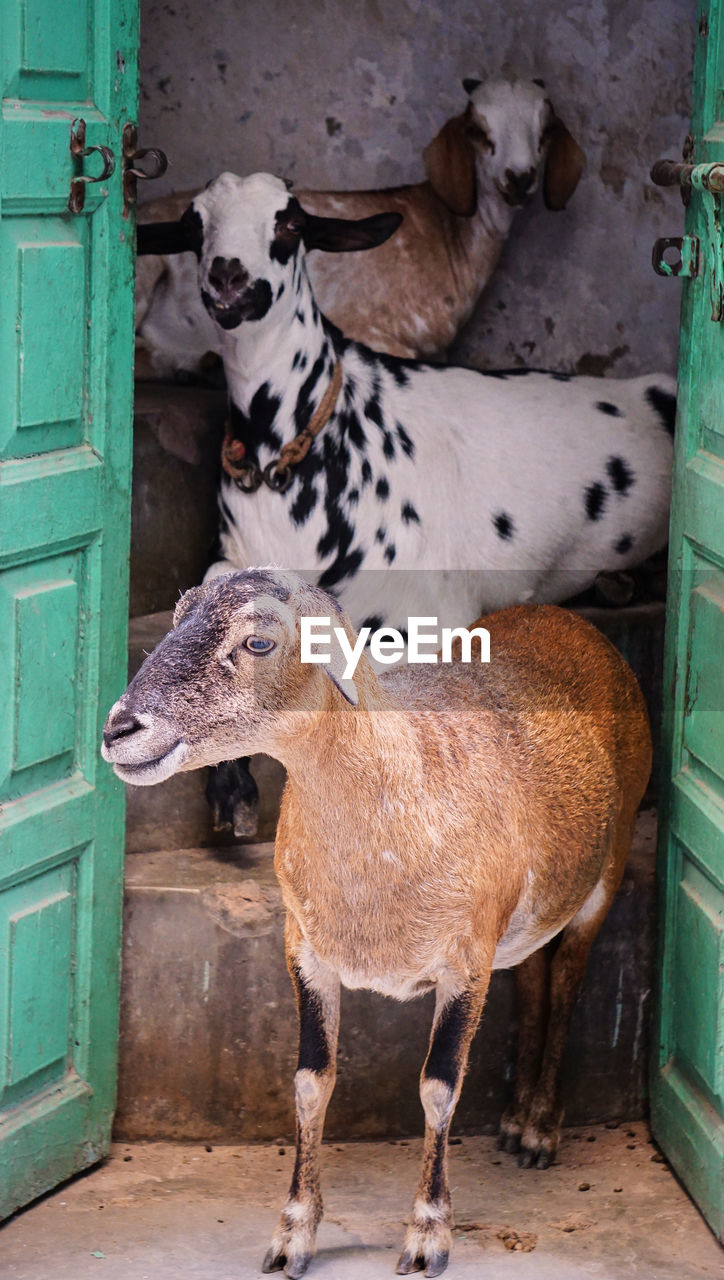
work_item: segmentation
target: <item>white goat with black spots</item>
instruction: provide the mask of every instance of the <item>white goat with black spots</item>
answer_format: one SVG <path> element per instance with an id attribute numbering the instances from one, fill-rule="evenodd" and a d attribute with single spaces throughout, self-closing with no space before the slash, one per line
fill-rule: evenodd
<path id="1" fill-rule="evenodd" d="M 312 247 L 334 251 L 365 248 L 387 237 L 396 223 L 384 215 L 354 223 L 308 215 L 280 180 L 264 173 L 242 178 L 226 173 L 195 198 L 179 225 L 179 241 L 196 249 L 204 305 L 224 332 L 224 362 L 230 397 L 230 427 L 245 465 L 273 470 L 280 451 L 310 423 L 337 373 L 342 382 L 328 419 L 303 460 L 286 475 L 291 485 L 283 494 L 263 485 L 250 494 L 225 478 L 221 494 L 223 558 L 210 569 L 209 577 L 264 561 L 291 565 L 337 596 L 357 626 L 373 617 L 404 631 L 412 615 L 433 617 L 452 627 L 489 610 L 523 602 L 558 602 L 588 587 L 599 572 L 633 566 L 661 547 L 667 538 L 675 385 L 665 374 L 612 381 L 524 370 L 496 374 L 422 364 L 378 354 L 345 338 L 318 310 L 307 276 L 304 251 Z"/>

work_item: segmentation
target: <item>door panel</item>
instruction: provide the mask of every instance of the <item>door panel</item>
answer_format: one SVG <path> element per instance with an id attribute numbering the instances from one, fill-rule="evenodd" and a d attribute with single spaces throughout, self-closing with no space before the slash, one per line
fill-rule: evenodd
<path id="1" fill-rule="evenodd" d="M 83 552 L 76 551 L 0 571 L 0 649 L 9 659 L 0 674 L 5 685 L 9 717 L 4 737 L 5 759 L 0 758 L 0 798 L 3 802 L 69 775 L 80 765 L 76 743 L 82 741 L 82 718 L 90 712 L 77 699 L 74 686 L 76 679 L 82 679 L 85 654 L 81 631 L 81 614 L 87 569 Z"/>
<path id="2" fill-rule="evenodd" d="M 722 196 L 691 188 L 685 230 L 700 241 L 701 264 L 698 276 L 684 282 L 667 624 L 665 689 L 672 691 L 664 710 L 664 784 L 660 817 L 661 953 L 658 1022 L 652 1084 L 652 1124 L 656 1137 L 718 1236 L 724 1235 L 724 321 L 711 319 L 723 276 Z M 724 23 L 720 0 L 711 0 L 701 8 L 695 69 L 692 126 L 695 164 L 724 162 Z"/>
<path id="3" fill-rule="evenodd" d="M 125 682 L 133 336 L 133 223 L 122 211 L 121 132 L 136 110 L 137 0 L 5 0 L 0 7 L 0 41 L 3 93 L 0 133 L 0 661 L 0 1217 L 102 1156 L 109 1146 L 115 1091 L 123 837 L 122 789 L 98 757 L 99 732 L 106 711 Z M 82 214 L 68 212 L 71 179 L 102 170 L 98 153 L 77 159 L 70 154 L 70 125 L 80 116 L 87 122 L 87 143 L 112 148 L 116 171 L 103 183 L 88 183 Z"/>

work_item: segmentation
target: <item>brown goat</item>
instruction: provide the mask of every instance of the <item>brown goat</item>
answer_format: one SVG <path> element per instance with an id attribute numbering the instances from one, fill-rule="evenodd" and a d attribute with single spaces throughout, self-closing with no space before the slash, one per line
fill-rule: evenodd
<path id="1" fill-rule="evenodd" d="M 587 622 L 550 605 L 511 607 L 482 620 L 490 635 L 491 665 L 462 662 L 459 639 L 446 666 L 407 666 L 378 678 L 363 656 L 352 681 L 335 649 L 329 666 L 307 665 L 300 658 L 300 618 L 325 616 L 354 639 L 350 624 L 333 599 L 284 570 L 251 570 L 227 575 L 187 593 L 176 608 L 175 627 L 145 663 L 106 720 L 103 753 L 125 782 L 145 784 L 235 755 L 263 751 L 280 759 L 289 771 L 276 842 L 275 865 L 287 910 L 285 954 L 299 1004 L 300 1046 L 296 1077 L 297 1155 L 290 1191 L 263 1268 L 299 1278 L 309 1264 L 322 1211 L 318 1158 L 325 1113 L 334 1086 L 340 983 L 407 999 L 434 987 L 437 1006 L 420 1088 L 426 1123 L 423 1167 L 398 1274 L 425 1267 L 427 1277 L 443 1272 L 451 1244 L 452 1213 L 447 1171 L 447 1137 L 493 968 L 517 967 L 522 998 L 519 1067 L 513 1104 L 501 1123 L 502 1146 L 522 1150 L 522 1163 L 546 1167 L 556 1153 L 560 1124 L 559 1079 L 569 1019 L 585 970 L 589 949 L 619 886 L 651 761 L 650 735 L 643 699 L 630 669 L 612 645 Z M 559 938 L 548 975 L 540 948 Z"/>
<path id="2" fill-rule="evenodd" d="M 392 210 L 403 215 L 403 223 L 391 240 L 363 257 L 351 253 L 314 255 L 307 268 L 320 309 L 350 338 L 392 355 L 427 358 L 444 352 L 468 318 L 497 263 L 517 210 L 532 198 L 543 170 L 544 196 L 549 209 L 563 210 L 585 167 L 583 152 L 556 114 L 538 81 L 466 81 L 469 102 L 464 112 L 448 121 L 424 150 L 426 181 L 382 190 L 354 191 L 294 190 L 309 214 L 357 219 Z M 204 353 L 220 350 L 220 333 L 200 304 L 193 256 L 150 255 L 138 259 L 136 289 L 137 377 L 157 377 L 177 368 L 196 370 Z M 188 191 L 156 199 L 138 210 L 140 223 L 177 221 L 197 192 Z"/>

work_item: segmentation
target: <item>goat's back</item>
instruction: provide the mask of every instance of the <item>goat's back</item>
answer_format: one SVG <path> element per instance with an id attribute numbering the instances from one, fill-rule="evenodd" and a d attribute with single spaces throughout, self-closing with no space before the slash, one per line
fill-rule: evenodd
<path id="1" fill-rule="evenodd" d="M 592 739 L 610 762 L 625 809 L 638 807 L 650 776 L 652 752 L 650 726 L 643 696 L 632 670 L 613 644 L 594 626 L 573 612 L 547 604 L 509 607 L 484 617 L 473 625 L 486 627 L 490 634 L 491 662 L 483 678 L 487 695 L 536 727 L 536 733 L 550 738 L 561 753 L 567 750 L 577 753 L 574 738 Z M 453 656 L 460 658 L 460 640 L 453 647 Z"/>
<path id="2" fill-rule="evenodd" d="M 460 714 L 469 725 L 471 710 L 485 727 L 484 748 L 489 762 L 494 754 L 530 796 L 557 793 L 563 808 L 598 794 L 602 802 L 604 791 L 618 812 L 634 813 L 642 798 L 650 775 L 652 751 L 648 713 L 636 678 L 621 654 L 599 630 L 572 612 L 552 605 L 519 605 L 485 615 L 470 626 L 486 628 L 490 635 L 490 663 L 482 664 L 474 641 L 471 662 L 462 664 L 460 639 L 453 641 L 453 665 L 411 666 L 382 677 L 382 682 L 410 705 L 442 713 L 443 723 Z"/>
<path id="3" fill-rule="evenodd" d="M 490 664 L 480 664 L 473 644 L 473 661 L 397 668 L 378 679 L 386 698 L 373 706 L 363 697 L 356 712 L 341 706 L 319 721 L 316 744 L 305 736 L 298 777 L 290 775 L 278 828 L 275 865 L 288 902 L 320 953 L 344 973 L 344 981 L 407 998 L 418 978 L 463 952 L 473 967 L 483 953 L 499 968 L 517 964 L 568 924 L 601 884 L 610 900 L 623 871 L 635 815 L 650 773 L 651 745 L 646 708 L 632 671 L 609 641 L 585 620 L 555 606 L 513 606 L 478 621 L 490 632 Z M 357 671 L 363 695 L 375 689 L 370 669 Z"/>

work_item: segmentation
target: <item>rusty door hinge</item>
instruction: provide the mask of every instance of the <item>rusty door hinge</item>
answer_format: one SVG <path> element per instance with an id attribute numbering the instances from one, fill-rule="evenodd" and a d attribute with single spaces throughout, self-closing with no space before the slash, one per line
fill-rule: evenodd
<path id="1" fill-rule="evenodd" d="M 77 117 L 72 123 L 70 129 L 70 152 L 74 160 L 80 160 L 94 153 L 99 153 L 104 161 L 101 173 L 97 176 L 77 174 L 72 178 L 68 203 L 68 209 L 75 214 L 81 213 L 84 207 L 87 184 L 105 181 L 111 177 L 115 169 L 115 157 L 111 148 L 101 145 L 86 145 L 86 120 Z"/>
<path id="2" fill-rule="evenodd" d="M 127 122 L 123 130 L 123 179 L 124 217 L 128 217 L 130 206 L 135 204 L 137 197 L 137 180 L 154 180 L 162 176 L 167 171 L 168 161 L 166 154 L 160 148 L 150 148 L 138 149 L 138 139 L 137 126 L 132 122 Z M 148 169 L 139 168 L 139 162 L 145 159 L 148 163 Z"/>
<path id="3" fill-rule="evenodd" d="M 721 196 L 724 191 L 724 163 L 696 164 L 659 159 L 651 168 L 651 179 L 656 185 L 678 187 L 683 191 L 700 193 L 704 206 L 707 233 L 705 246 L 701 247 L 695 236 L 685 236 L 679 239 L 672 238 L 656 241 L 653 252 L 654 270 L 663 275 L 698 275 L 700 252 L 710 267 L 711 319 L 717 323 L 724 318 L 724 236 L 722 232 Z M 665 260 L 664 255 L 667 248 L 680 247 L 680 257 L 678 270 Z"/>

